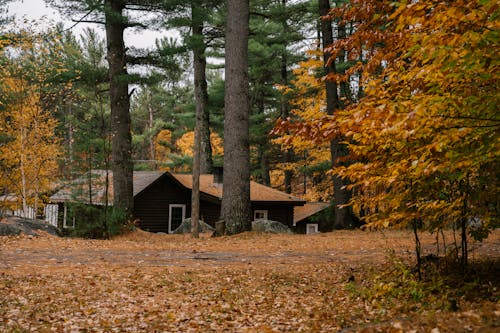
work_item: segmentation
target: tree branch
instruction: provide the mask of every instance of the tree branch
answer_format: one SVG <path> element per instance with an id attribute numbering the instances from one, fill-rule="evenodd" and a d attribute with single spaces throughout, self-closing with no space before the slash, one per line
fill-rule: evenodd
<path id="1" fill-rule="evenodd" d="M 91 14 L 94 10 L 95 9 L 91 9 L 83 16 L 78 20 L 73 20 L 71 21 L 76 22 L 68 28 L 62 31 L 65 31 L 63 32 L 70 30 L 76 26 L 76 25 L 80 23 L 85 22 L 84 19 Z M 97 22 L 92 22 L 95 23 L 99 23 Z M 105 23 L 100 23 L 103 24 Z"/>

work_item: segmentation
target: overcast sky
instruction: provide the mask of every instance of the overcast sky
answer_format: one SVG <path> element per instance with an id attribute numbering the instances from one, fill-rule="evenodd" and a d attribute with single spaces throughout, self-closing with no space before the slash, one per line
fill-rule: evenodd
<path id="1" fill-rule="evenodd" d="M 22 26 L 23 26 L 25 18 L 30 26 L 34 26 L 31 20 L 36 20 L 40 25 L 42 27 L 46 28 L 58 22 L 63 22 L 65 28 L 69 28 L 75 23 L 71 21 L 71 18 L 63 19 L 57 11 L 47 6 L 43 0 L 20 0 L 12 2 L 9 6 L 9 15 L 16 15 L 16 24 Z M 134 46 L 138 48 L 145 48 L 154 46 L 155 39 L 160 38 L 167 35 L 167 32 L 150 31 L 148 30 L 137 33 L 129 29 L 125 31 L 125 42 L 127 46 Z M 101 25 L 95 24 L 88 24 L 80 23 L 71 29 L 76 36 L 80 35 L 84 28 L 91 27 L 100 32 L 104 37 L 104 29 Z M 169 36 L 173 36 L 175 34 L 170 33 Z"/>

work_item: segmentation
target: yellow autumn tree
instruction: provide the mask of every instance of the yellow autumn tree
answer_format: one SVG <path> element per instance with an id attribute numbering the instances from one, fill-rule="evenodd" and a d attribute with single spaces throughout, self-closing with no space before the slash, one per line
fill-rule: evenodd
<path id="1" fill-rule="evenodd" d="M 172 151 L 171 146 L 172 134 L 170 130 L 164 129 L 159 131 L 155 138 L 154 142 L 156 158 L 159 161 L 169 161 L 171 152 Z"/>
<path id="2" fill-rule="evenodd" d="M 299 63 L 299 67 L 293 70 L 294 77 L 289 86 L 278 86 L 281 92 L 289 97 L 289 102 L 291 106 L 290 119 L 284 121 L 289 122 L 285 129 L 279 125 L 273 133 L 280 135 L 273 142 L 280 145 L 282 151 L 293 150 L 295 155 L 303 157 L 295 162 L 288 164 L 284 163 L 278 164 L 278 168 L 282 170 L 288 168 L 308 175 L 307 190 L 303 198 L 313 201 L 328 201 L 333 197 L 331 182 L 325 175 L 330 165 L 330 151 L 329 142 L 323 141 L 311 140 L 310 136 L 302 132 L 297 132 L 292 124 L 300 124 L 304 122 L 317 122 L 325 116 L 325 97 L 324 82 L 319 74 L 323 68 L 323 63 L 320 50 L 311 48 L 308 52 L 308 59 Z M 273 178 L 279 176 L 274 173 Z"/>
<path id="3" fill-rule="evenodd" d="M 339 41 L 332 46 L 332 57 L 347 50 L 356 50 L 365 56 L 364 62 L 358 62 L 351 70 L 362 71 L 365 96 L 360 102 L 322 124 L 313 125 L 325 138 L 335 137 L 340 131 L 348 140 L 353 164 L 333 170 L 352 181 L 351 187 L 356 193 L 351 203 L 363 214 L 366 222 L 371 226 L 380 227 L 412 225 L 415 233 L 418 259 L 419 251 L 417 229 L 435 231 L 447 226 L 459 227 L 461 231 L 461 260 L 464 267 L 467 262 L 467 239 L 469 235 L 480 240 L 487 236 L 489 231 L 499 226 L 499 194 L 498 175 L 500 156 L 500 119 L 498 115 L 500 71 L 499 52 L 500 9 L 497 1 L 455 1 L 381 2 L 370 0 L 336 9 L 331 13 L 336 19 L 357 21 L 356 17 L 362 17 L 365 25 L 359 25 L 355 33 L 345 41 Z M 363 48 L 363 41 L 371 39 L 372 49 Z M 330 79 L 341 81 L 346 78 L 333 74 Z"/>
<path id="4" fill-rule="evenodd" d="M 392 39 L 384 69 L 366 73 L 366 97 L 357 105 L 339 117 L 333 127 L 339 124 L 352 142 L 350 148 L 359 162 L 336 171 L 354 181 L 353 188 L 362 189 L 353 203 L 365 209 L 367 221 L 373 225 L 393 225 L 417 220 L 426 222 L 430 230 L 441 224 L 435 221 L 461 222 L 464 227 L 467 219 L 480 218 L 488 228 L 498 217 L 498 203 L 494 203 L 486 197 L 498 192 L 498 184 L 490 181 L 496 178 L 500 149 L 498 108 L 499 98 L 498 84 L 499 80 L 498 5 L 493 1 L 457 1 L 446 3 L 431 1 L 421 1 L 414 4 L 403 2 L 395 3 L 393 13 L 386 18 L 391 24 L 388 34 Z"/>
<path id="5" fill-rule="evenodd" d="M 335 168 L 332 172 L 349 179 L 354 195 L 350 203 L 370 227 L 405 227 L 411 224 L 415 234 L 417 255 L 420 259 L 418 229 L 435 231 L 448 226 L 461 228 L 461 260 L 464 265 L 467 261 L 467 236 L 482 240 L 491 229 L 498 227 L 500 206 L 497 199 L 499 195 L 498 175 L 500 156 L 500 120 L 498 116 L 500 71 L 499 20 L 500 9 L 497 1 L 387 1 L 367 0 L 349 2 L 330 11 L 330 19 L 354 26 L 352 35 L 333 43 L 329 48 L 333 62 L 340 54 L 347 54 L 352 65 L 342 73 L 331 73 L 324 79 L 349 83 L 354 73 L 360 79 L 356 82 L 364 91 L 359 100 L 330 116 L 296 122 L 283 120 L 279 125 L 280 129 L 316 142 L 344 138 L 349 146 L 350 164 Z"/>
<path id="6" fill-rule="evenodd" d="M 194 131 L 189 131 L 191 132 L 186 132 L 183 136 L 176 141 L 176 147 L 179 152 L 183 155 L 193 156 L 194 138 Z M 223 156 L 223 144 L 222 140 L 219 135 L 215 132 L 211 132 L 210 137 L 212 149 L 213 156 Z"/>
<path id="7" fill-rule="evenodd" d="M 56 121 L 49 112 L 45 111 L 41 108 L 39 95 L 22 79 L 13 78 L 3 79 L 3 90 L 11 94 L 12 98 L 4 107 L 0 121 L 1 132 L 9 139 L 0 148 L 2 175 L 2 187 L 15 195 L 19 199 L 21 207 L 26 215 L 29 205 L 37 209 L 41 205 L 40 195 L 51 189 L 57 173 L 58 167 L 57 160 L 60 154 L 59 144 L 55 135 Z"/>
<path id="8" fill-rule="evenodd" d="M 29 207 L 33 207 L 36 211 L 42 204 L 41 196 L 51 189 L 58 173 L 58 159 L 60 155 L 60 147 L 55 131 L 57 123 L 49 111 L 43 109 L 40 94 L 44 72 L 41 67 L 36 65 L 31 57 L 33 54 L 25 51 L 34 49 L 37 42 L 37 36 L 23 32 L 15 36 L 6 36 L 10 50 L 17 50 L 16 56 L 7 56 L 4 48 L 0 48 L 0 56 L 3 60 L 0 69 L 2 99 L 0 103 L 1 110 L 0 117 L 0 132 L 2 136 L 0 147 L 0 188 L 7 193 L 13 194 L 24 213 L 27 216 Z"/>

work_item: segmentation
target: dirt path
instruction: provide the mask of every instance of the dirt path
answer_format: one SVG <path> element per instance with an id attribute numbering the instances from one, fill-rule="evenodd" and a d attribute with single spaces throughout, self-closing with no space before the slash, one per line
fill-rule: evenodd
<path id="1" fill-rule="evenodd" d="M 356 265 L 384 263 L 389 253 L 404 256 L 413 255 L 413 240 L 410 233 L 399 231 L 382 233 L 376 232 L 344 231 L 315 235 L 267 235 L 245 234 L 238 236 L 214 239 L 206 235 L 197 241 L 185 235 L 156 235 L 139 231 L 129 235 L 106 241 L 60 238 L 48 235 L 41 237 L 28 236 L 4 238 L 0 240 L 0 270 L 22 273 L 40 269 L 45 270 L 83 266 L 106 267 L 139 267 L 214 268 L 231 265 L 289 265 L 337 263 Z M 494 257 L 500 256 L 500 232 L 495 232 L 485 243 L 473 243 L 471 257 L 478 258 L 483 256 Z M 436 241 L 433 236 L 423 235 L 421 240 L 426 253 L 436 252 Z M 449 245 L 453 234 L 447 233 Z"/>

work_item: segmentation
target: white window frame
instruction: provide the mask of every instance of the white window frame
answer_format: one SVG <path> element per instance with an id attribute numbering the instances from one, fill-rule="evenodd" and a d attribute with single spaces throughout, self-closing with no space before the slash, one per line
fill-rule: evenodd
<path id="1" fill-rule="evenodd" d="M 268 210 L 254 210 L 254 221 L 257 220 L 268 220 Z M 264 215 L 264 217 L 262 218 L 257 218 L 257 214 L 259 214 L 260 213 Z"/>
<path id="2" fill-rule="evenodd" d="M 312 234 L 319 233 L 318 226 L 318 224 L 315 224 L 310 223 L 306 224 L 306 234 Z M 311 227 L 315 230 L 313 231 L 310 232 L 310 229 Z"/>
<path id="3" fill-rule="evenodd" d="M 184 204 L 169 204 L 169 209 L 168 228 L 168 233 L 170 234 L 174 231 L 171 229 L 172 223 L 172 209 L 175 208 L 182 208 L 182 222 L 186 217 L 186 205 Z"/>
<path id="4" fill-rule="evenodd" d="M 67 223 L 67 206 L 68 205 L 64 204 L 63 217 L 63 228 L 75 229 L 75 217 L 74 215 L 72 219 L 72 223 L 71 225 Z"/>

